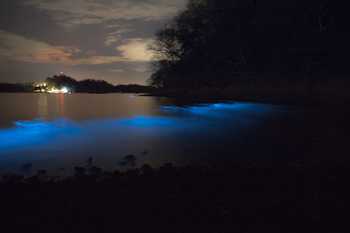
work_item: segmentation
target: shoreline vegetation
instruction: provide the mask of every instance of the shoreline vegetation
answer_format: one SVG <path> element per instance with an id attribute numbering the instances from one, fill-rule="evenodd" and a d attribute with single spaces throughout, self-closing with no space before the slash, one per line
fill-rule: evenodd
<path id="1" fill-rule="evenodd" d="M 103 80 L 97 80 L 89 79 L 78 81 L 68 76 L 63 74 L 59 74 L 52 77 L 48 77 L 44 82 L 34 83 L 15 83 L 17 84 L 9 83 L 0 83 L 0 93 L 8 92 L 9 93 L 40 93 L 40 89 L 43 84 L 47 88 L 53 88 L 57 89 L 66 88 L 73 93 L 93 93 L 97 94 L 114 93 L 148 93 L 152 92 L 155 88 L 154 87 L 135 84 L 121 85 L 114 85 L 107 82 Z"/>
<path id="2" fill-rule="evenodd" d="M 13 232 L 58 232 L 142 232 L 146 229 L 151 232 L 285 232 L 343 232 L 348 227 L 346 207 L 350 193 L 347 185 L 350 168 L 349 161 L 323 161 L 319 160 L 307 161 L 278 161 L 261 160 L 257 161 L 238 161 L 219 166 L 192 166 L 176 167 L 169 163 L 157 168 L 147 165 L 122 172 L 117 170 L 113 172 L 108 172 L 94 166 L 86 167 L 76 167 L 74 176 L 68 177 L 49 177 L 45 170 L 38 171 L 37 175 L 25 178 L 18 175 L 3 176 L 0 183 L 0 201 L 2 212 L 2 229 L 9 229 Z"/>

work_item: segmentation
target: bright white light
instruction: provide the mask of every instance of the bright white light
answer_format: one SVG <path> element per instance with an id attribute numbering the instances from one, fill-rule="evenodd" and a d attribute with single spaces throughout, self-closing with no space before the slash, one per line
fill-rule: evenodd
<path id="1" fill-rule="evenodd" d="M 55 88 L 51 88 L 51 89 L 47 91 L 48 93 L 57 94 L 67 94 L 69 93 L 69 89 L 66 87 L 64 87 L 60 89 Z"/>
<path id="2" fill-rule="evenodd" d="M 69 93 L 69 92 L 68 88 L 64 87 L 61 89 L 61 92 L 65 94 L 68 93 Z"/>

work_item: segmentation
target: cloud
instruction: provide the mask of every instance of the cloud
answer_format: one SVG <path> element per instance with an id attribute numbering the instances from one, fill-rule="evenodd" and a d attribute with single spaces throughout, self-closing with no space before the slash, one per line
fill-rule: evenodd
<path id="1" fill-rule="evenodd" d="M 104 43 L 106 46 L 110 46 L 117 43 L 118 42 L 122 40 L 123 36 L 123 34 L 127 33 L 133 30 L 126 28 L 120 28 L 116 31 L 115 31 L 108 33 L 106 38 L 105 39 Z"/>
<path id="2" fill-rule="evenodd" d="M 124 62 L 128 61 L 128 60 L 122 57 L 118 56 L 90 56 L 92 57 L 88 57 L 76 59 L 72 61 L 72 65 L 94 65 L 109 64 L 113 63 Z"/>
<path id="3" fill-rule="evenodd" d="M 23 4 L 48 12 L 51 17 L 59 24 L 69 28 L 73 26 L 87 24 L 98 24 L 118 20 L 143 20 L 147 21 L 152 20 L 159 20 L 171 17 L 175 15 L 181 7 L 185 6 L 186 0 L 120 0 L 116 1 L 110 0 L 62 0 L 58 1 L 48 0 L 29 0 Z"/>
<path id="4" fill-rule="evenodd" d="M 92 65 L 109 64 L 121 62 L 131 62 L 150 61 L 152 58 L 152 53 L 146 49 L 151 41 L 150 39 L 134 39 L 126 40 L 124 44 L 122 44 L 116 48 L 116 56 L 110 56 L 98 55 L 95 53 L 89 53 L 91 52 L 84 53 L 79 49 L 75 47 L 59 46 L 51 45 L 45 42 L 33 40 L 13 33 L 0 30 L 0 58 L 15 61 L 29 63 L 52 64 L 61 64 L 74 66 L 77 65 Z"/>
<path id="5" fill-rule="evenodd" d="M 106 46 L 112 46 L 110 45 L 114 44 L 120 40 L 120 37 L 111 35 L 108 35 L 105 40 L 104 43 Z"/>
<path id="6" fill-rule="evenodd" d="M 113 73 L 123 73 L 126 71 L 124 69 L 120 69 L 116 68 L 117 69 L 109 69 L 108 71 L 112 72 Z"/>
<path id="7" fill-rule="evenodd" d="M 154 58 L 153 54 L 148 48 L 150 44 L 151 42 L 152 44 L 152 39 L 143 39 L 137 38 L 139 39 L 128 39 L 126 43 L 121 45 L 117 47 L 117 49 L 125 59 L 127 59 L 130 61 L 139 61 L 137 62 L 144 61 L 142 62 L 150 61 Z"/>
<path id="8" fill-rule="evenodd" d="M 57 63 L 61 64 L 70 63 L 72 59 L 73 54 L 80 52 L 78 49 L 72 47 L 56 46 L 50 45 L 44 42 L 37 41 L 20 36 L 15 34 L 0 30 L 0 56 L 9 60 L 14 60 L 22 62 L 35 63 Z"/>

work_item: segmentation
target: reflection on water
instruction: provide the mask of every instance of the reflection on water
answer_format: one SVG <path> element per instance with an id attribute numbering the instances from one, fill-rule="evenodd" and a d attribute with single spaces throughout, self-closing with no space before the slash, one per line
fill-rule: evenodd
<path id="1" fill-rule="evenodd" d="M 58 118 L 65 118 L 76 121 L 104 118 L 114 118 L 127 117 L 137 115 L 155 114 L 158 110 L 158 101 L 154 98 L 141 97 L 133 98 L 133 95 L 125 94 L 108 94 L 102 95 L 84 94 L 64 95 L 16 93 L 18 94 L 0 94 L 0 128 L 10 127 L 14 121 L 39 119 L 48 120 L 54 120 Z"/>
<path id="2" fill-rule="evenodd" d="M 66 103 L 68 97 L 65 95 L 54 95 L 48 94 L 42 93 L 44 94 L 39 94 L 35 97 L 37 97 L 38 107 L 38 118 L 44 120 L 49 119 L 55 116 L 65 117 L 65 101 Z"/>
<path id="3" fill-rule="evenodd" d="M 45 94 L 41 94 L 43 95 L 39 95 L 38 100 L 38 114 L 39 118 L 43 119 L 47 119 L 48 115 L 48 96 Z"/>
<path id="4" fill-rule="evenodd" d="M 60 95 L 54 95 L 58 97 L 59 105 L 58 103 L 59 111 L 59 115 L 64 116 L 65 116 L 65 105 L 64 107 L 65 101 L 65 96 L 67 95 L 58 94 Z"/>
<path id="5" fill-rule="evenodd" d="M 93 157 L 96 162 L 107 169 L 116 167 L 124 156 L 130 154 L 136 155 L 137 164 L 147 163 L 157 165 L 167 162 L 187 162 L 195 160 L 204 160 L 212 156 L 224 157 L 226 152 L 231 156 L 242 149 L 247 139 L 255 140 L 255 129 L 273 115 L 283 112 L 281 108 L 268 105 L 241 103 L 223 103 L 181 106 L 171 105 L 170 101 L 148 97 L 140 97 L 130 98 L 130 95 L 43 95 L 27 95 L 26 98 L 20 97 L 21 103 L 12 102 L 20 106 L 36 103 L 37 112 L 27 110 L 26 114 L 18 115 L 23 109 L 15 109 L 5 117 L 1 116 L 1 120 L 5 121 L 12 117 L 12 126 L 4 126 L 0 131 L 0 171 L 26 163 L 33 163 L 42 167 L 56 169 L 62 167 L 70 167 L 80 164 L 88 158 Z M 142 153 L 148 150 L 147 156 Z"/>

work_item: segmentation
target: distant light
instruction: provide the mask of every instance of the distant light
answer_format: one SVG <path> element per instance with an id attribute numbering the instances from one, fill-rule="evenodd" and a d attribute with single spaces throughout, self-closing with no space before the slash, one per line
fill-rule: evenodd
<path id="1" fill-rule="evenodd" d="M 36 83 L 35 82 L 34 87 L 39 88 L 43 87 L 47 87 L 47 83 L 45 82 L 39 82 L 41 83 Z"/>
<path id="2" fill-rule="evenodd" d="M 61 92 L 67 94 L 65 93 L 69 93 L 69 92 L 68 88 L 64 87 L 61 89 Z"/>
<path id="3" fill-rule="evenodd" d="M 57 94 L 66 94 L 70 93 L 70 90 L 66 87 L 62 87 L 61 89 L 53 88 L 52 88 L 47 91 L 48 93 Z"/>

